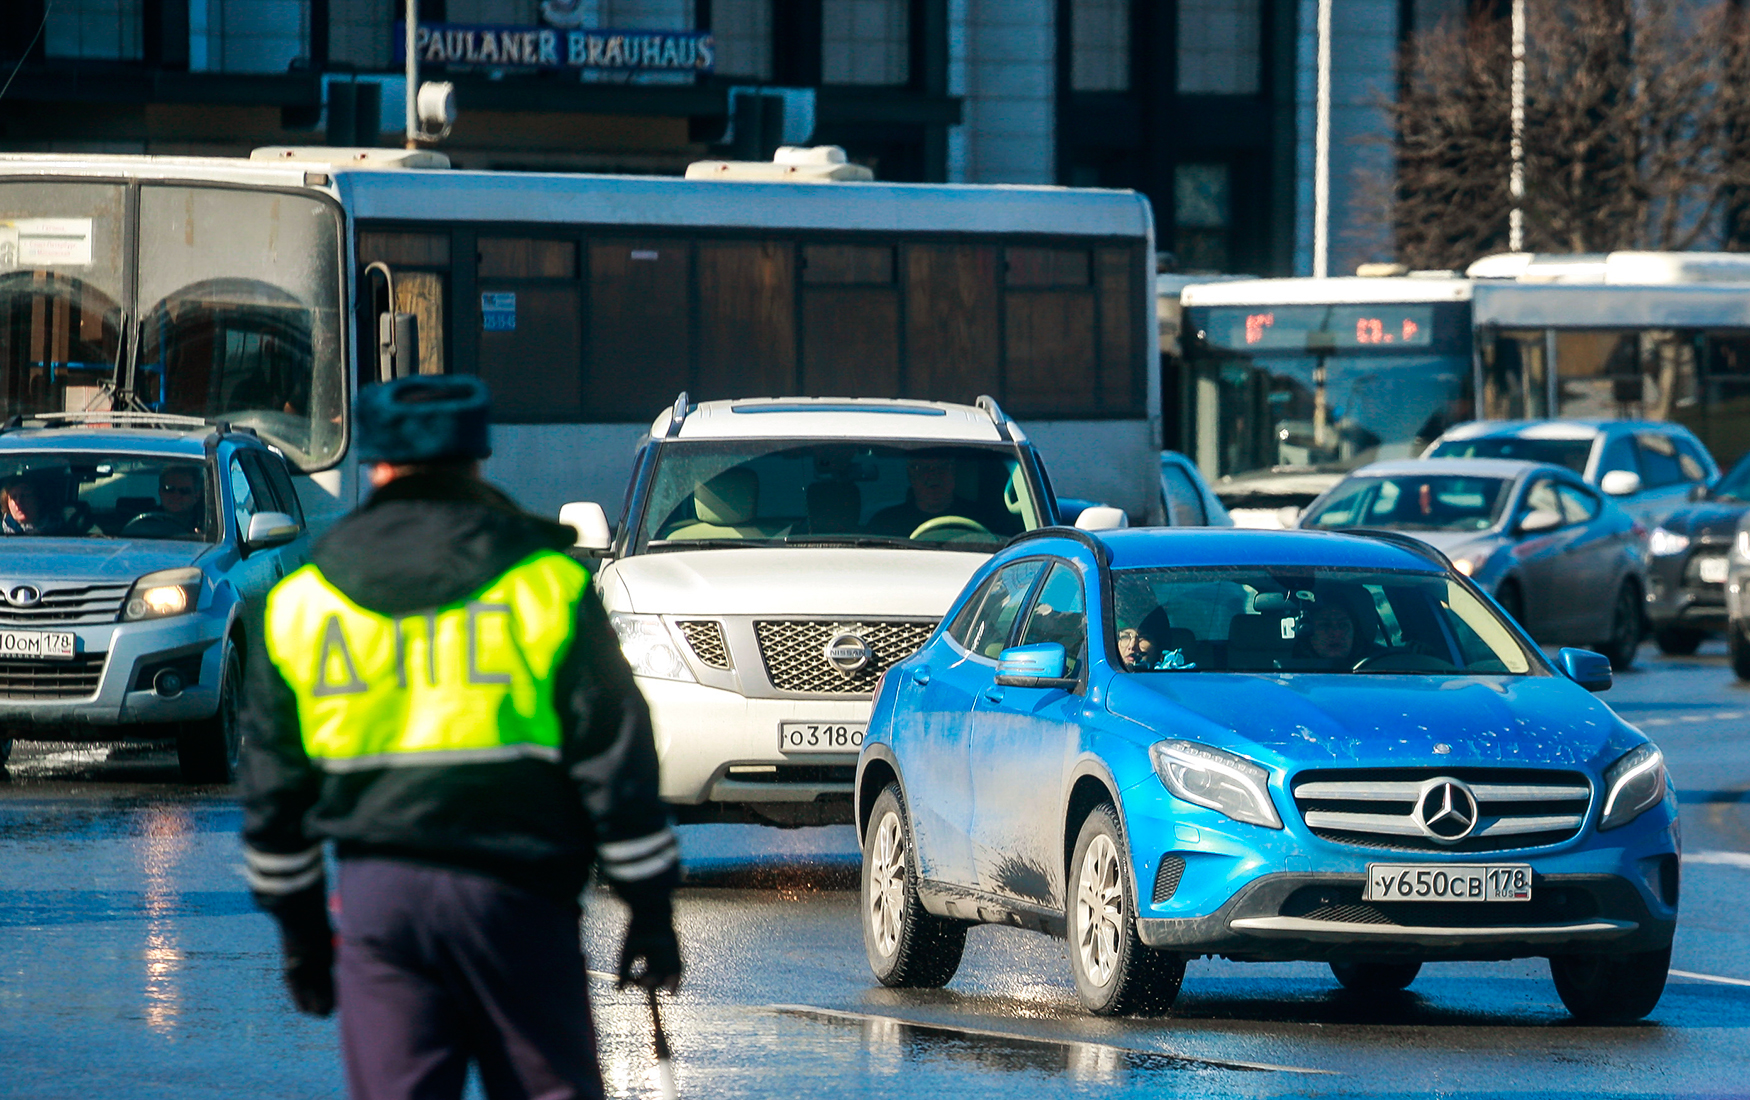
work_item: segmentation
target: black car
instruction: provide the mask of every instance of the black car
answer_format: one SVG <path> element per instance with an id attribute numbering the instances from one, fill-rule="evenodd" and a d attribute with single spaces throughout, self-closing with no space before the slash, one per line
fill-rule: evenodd
<path id="1" fill-rule="evenodd" d="M 1750 454 L 1704 491 L 1696 490 L 1696 499 L 1668 515 L 1650 535 L 1648 546 L 1648 612 L 1657 645 L 1663 653 L 1685 655 L 1693 653 L 1705 638 L 1725 631 L 1728 619 L 1726 591 L 1730 563 L 1729 557 L 1740 521 L 1750 510 Z"/>

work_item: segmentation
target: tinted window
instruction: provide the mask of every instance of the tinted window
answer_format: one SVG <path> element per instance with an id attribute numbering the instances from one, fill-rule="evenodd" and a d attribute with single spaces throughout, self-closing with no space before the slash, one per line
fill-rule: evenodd
<path id="1" fill-rule="evenodd" d="M 301 505 L 292 482 L 283 462 L 277 456 L 263 455 L 252 452 L 242 452 L 256 473 L 265 473 L 265 478 L 257 479 L 271 489 L 280 510 L 289 515 L 302 526 L 303 520 Z"/>
<path id="2" fill-rule="evenodd" d="M 1335 489 L 1330 498 L 1302 521 L 1304 527 L 1324 529 L 1357 526 L 1405 530 L 1483 531 L 1495 525 L 1510 491 L 1510 483 L 1499 478 L 1441 475 L 1400 475 L 1388 477 L 1354 478 Z"/>
<path id="3" fill-rule="evenodd" d="M 206 465 L 197 460 L 125 455 L 11 452 L 0 458 L 0 528 L 5 534 L 41 537 L 96 537 L 212 541 L 216 529 Z"/>
<path id="4" fill-rule="evenodd" d="M 1034 559 L 1005 567 L 988 583 L 980 596 L 968 606 L 968 614 L 963 614 L 950 633 L 968 651 L 994 660 L 1005 646 L 1028 591 L 1045 564 Z"/>
<path id="5" fill-rule="evenodd" d="M 1065 676 L 1075 676 L 1079 672 L 1085 646 L 1086 618 L 1082 583 L 1075 569 L 1063 562 L 1054 563 L 1031 609 L 1019 643 L 1025 645 L 1056 643 L 1064 646 L 1066 657 Z"/>
<path id="6" fill-rule="evenodd" d="M 1132 667 L 1132 671 L 1171 672 L 1191 671 L 1432 674 L 1524 674 L 1533 662 L 1505 623 L 1462 584 L 1443 575 L 1325 568 L 1252 566 L 1114 571 L 1114 604 L 1140 623 L 1157 622 L 1162 646 L 1182 655 L 1179 659 Z M 1211 616 L 1212 605 L 1232 612 Z"/>
<path id="7" fill-rule="evenodd" d="M 247 535 L 250 520 L 256 513 L 273 509 L 271 498 L 265 499 L 266 495 L 251 479 L 237 455 L 233 455 L 228 468 L 233 508 L 239 537 Z"/>
<path id="8" fill-rule="evenodd" d="M 1584 474 L 1594 443 L 1593 439 L 1543 439 L 1514 436 L 1496 436 L 1474 439 L 1445 440 L 1439 443 L 1427 457 L 1480 458 L 1505 458 L 1547 463 L 1566 467 L 1578 474 Z"/>
<path id="9" fill-rule="evenodd" d="M 1631 437 L 1624 435 L 1614 435 L 1609 438 L 1603 453 L 1598 472 L 1600 481 L 1604 474 L 1620 470 L 1639 474 L 1640 470 L 1635 454 L 1635 447 Z"/>
<path id="10" fill-rule="evenodd" d="M 1563 512 L 1559 495 L 1554 482 L 1548 479 L 1539 479 L 1526 494 L 1525 502 L 1521 510 L 1521 515 L 1535 511 L 1547 511 L 1562 516 Z"/>
<path id="11" fill-rule="evenodd" d="M 1560 485 L 1558 490 L 1565 521 L 1569 523 L 1580 523 L 1589 521 L 1597 515 L 1600 508 L 1600 501 L 1587 491 L 1568 485 Z"/>
<path id="12" fill-rule="evenodd" d="M 1750 502 L 1750 455 L 1742 459 L 1723 476 L 1711 494 L 1714 499 L 1743 502 Z"/>
<path id="13" fill-rule="evenodd" d="M 1660 432 L 1643 432 L 1636 435 L 1643 481 L 1648 489 L 1677 484 L 1696 479 L 1687 476 L 1674 443 L 1670 437 Z"/>
<path id="14" fill-rule="evenodd" d="M 1173 526 L 1201 526 L 1208 523 L 1200 493 L 1184 470 L 1175 464 L 1163 463 L 1162 468 L 1162 484 L 1169 524 Z"/>

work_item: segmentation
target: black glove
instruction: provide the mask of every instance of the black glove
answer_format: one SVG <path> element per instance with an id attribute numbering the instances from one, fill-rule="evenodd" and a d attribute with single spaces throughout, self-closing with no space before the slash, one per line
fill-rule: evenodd
<path id="1" fill-rule="evenodd" d="M 683 971 L 678 940 L 673 926 L 672 907 L 665 896 L 659 899 L 642 900 L 634 904 L 621 952 L 618 969 L 618 988 L 623 989 L 632 984 L 648 990 L 663 989 L 672 992 L 679 986 Z"/>
<path id="2" fill-rule="evenodd" d="M 296 1007 L 300 1012 L 317 1017 L 327 1017 L 334 1009 L 336 1000 L 333 975 L 334 955 L 334 940 L 321 889 L 310 891 L 308 900 L 301 896 L 283 906 L 276 913 L 280 923 L 282 938 L 284 979 Z"/>

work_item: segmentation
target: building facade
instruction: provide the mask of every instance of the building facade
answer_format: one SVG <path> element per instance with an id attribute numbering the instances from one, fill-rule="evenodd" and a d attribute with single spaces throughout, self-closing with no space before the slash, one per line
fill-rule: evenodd
<path id="1" fill-rule="evenodd" d="M 1290 274 L 1311 270 L 1316 0 L 421 0 L 423 78 L 453 82 L 461 118 L 441 147 L 460 167 L 678 173 L 692 160 L 723 154 L 765 156 L 776 143 L 837 143 L 884 179 L 1135 187 L 1153 200 L 1159 247 L 1180 269 Z M 241 155 L 260 145 L 398 144 L 403 121 L 402 0 L 10 0 L 0 7 L 1 149 Z M 1381 103 L 1395 92 L 1399 49 L 1413 29 L 1459 11 L 1464 0 L 1333 0 L 1332 274 L 1389 254 L 1377 183 L 1391 172 L 1390 137 Z M 616 31 L 656 51 L 655 64 L 617 64 Z M 777 114 L 736 107 L 767 89 L 789 89 Z"/>

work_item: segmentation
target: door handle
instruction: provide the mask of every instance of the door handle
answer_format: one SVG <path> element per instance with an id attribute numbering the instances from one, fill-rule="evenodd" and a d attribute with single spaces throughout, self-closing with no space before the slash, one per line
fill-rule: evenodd
<path id="1" fill-rule="evenodd" d="M 931 676 L 930 670 L 928 666 L 914 666 L 910 671 L 910 676 L 913 682 L 921 686 L 926 685 L 930 682 Z"/>
<path id="2" fill-rule="evenodd" d="M 1002 687 L 994 685 L 985 689 L 983 693 L 984 697 L 992 703 L 1001 703 L 1005 694 Z"/>

